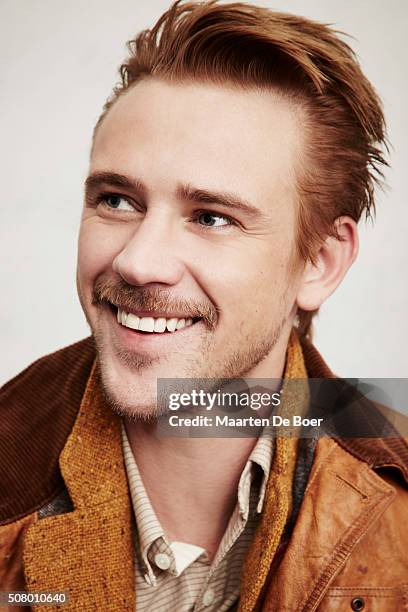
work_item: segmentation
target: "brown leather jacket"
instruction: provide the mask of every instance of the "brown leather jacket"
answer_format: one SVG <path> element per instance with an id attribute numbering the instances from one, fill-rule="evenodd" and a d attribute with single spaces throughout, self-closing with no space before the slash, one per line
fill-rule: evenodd
<path id="1" fill-rule="evenodd" d="M 130 503 L 120 444 L 119 421 L 105 406 L 96 389 L 87 384 L 95 355 L 92 339 L 87 339 L 36 362 L 2 388 L 0 400 L 0 591 L 69 591 L 70 601 L 65 610 L 135 610 Z M 388 436 L 384 438 L 322 438 L 317 444 L 306 490 L 295 523 L 271 565 L 264 569 L 262 542 L 267 542 L 268 526 L 261 522 L 253 547 L 261 543 L 252 568 L 243 575 L 239 611 L 333 611 L 360 610 L 390 612 L 408 610 L 408 446 L 404 438 Z M 305 342 L 303 349 L 309 378 L 329 378 L 333 376 L 315 349 Z M 358 416 L 371 422 L 383 418 L 376 408 L 363 402 Z M 55 604 L 37 609 L 58 609 Z"/>

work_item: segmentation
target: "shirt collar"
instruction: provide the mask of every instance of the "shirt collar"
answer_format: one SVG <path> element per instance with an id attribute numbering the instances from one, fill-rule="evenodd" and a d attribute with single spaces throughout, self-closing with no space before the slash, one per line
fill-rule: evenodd
<path id="1" fill-rule="evenodd" d="M 152 572 L 148 557 L 148 553 L 151 546 L 154 542 L 161 539 L 166 543 L 165 535 L 147 495 L 135 460 L 128 440 L 125 428 L 122 421 L 121 429 L 123 452 L 133 508 L 135 516 L 139 543 L 139 549 L 142 561 L 150 574 Z M 149 576 L 153 580 L 154 576 Z"/>
<path id="2" fill-rule="evenodd" d="M 261 471 L 261 481 L 257 501 L 257 512 L 261 514 L 263 506 L 267 482 L 268 480 L 271 466 L 273 449 L 273 439 L 268 434 L 267 429 L 264 429 L 250 455 L 239 480 L 238 491 L 238 503 L 241 516 L 246 522 L 249 512 L 251 488 L 254 484 L 255 480 L 255 472 L 257 469 Z"/>

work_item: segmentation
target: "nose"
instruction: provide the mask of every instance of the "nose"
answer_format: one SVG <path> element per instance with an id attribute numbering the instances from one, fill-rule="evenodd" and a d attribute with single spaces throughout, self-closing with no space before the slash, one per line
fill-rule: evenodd
<path id="1" fill-rule="evenodd" d="M 127 240 L 125 245 L 115 258 L 112 265 L 113 271 L 120 275 L 127 283 L 137 286 L 141 286 L 153 283 L 158 283 L 168 285 L 176 285 L 182 277 L 184 268 L 183 264 L 177 253 L 177 247 L 178 239 L 174 225 L 163 215 L 147 214 Z"/>

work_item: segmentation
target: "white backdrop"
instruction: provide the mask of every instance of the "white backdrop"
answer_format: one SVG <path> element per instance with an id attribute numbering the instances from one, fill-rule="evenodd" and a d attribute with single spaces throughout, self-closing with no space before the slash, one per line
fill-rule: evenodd
<path id="1" fill-rule="evenodd" d="M 164 0 L 2 0 L 0 12 L 1 112 L 1 151 L 2 190 L 1 223 L 2 285 L 1 314 L 2 356 L 0 382 L 5 381 L 39 356 L 84 337 L 88 332 L 76 295 L 75 283 L 76 243 L 82 196 L 82 184 L 86 175 L 91 131 L 103 104 L 117 78 L 117 68 L 125 54 L 125 42 L 141 29 L 150 26 L 169 4 Z M 358 0 L 354 3 L 335 0 L 269 0 L 262 5 L 299 14 L 332 24 L 353 36 L 352 45 L 359 55 L 363 68 L 383 98 L 392 145 L 391 170 L 386 173 L 390 190 L 379 196 L 377 221 L 374 227 L 361 227 L 361 248 L 360 257 L 337 292 L 324 306 L 316 324 L 316 344 L 332 368 L 340 375 L 363 377 L 408 377 L 408 296 L 407 281 L 408 259 L 408 210 L 405 192 L 408 155 L 407 85 L 408 65 L 408 3 L 404 0 Z"/>

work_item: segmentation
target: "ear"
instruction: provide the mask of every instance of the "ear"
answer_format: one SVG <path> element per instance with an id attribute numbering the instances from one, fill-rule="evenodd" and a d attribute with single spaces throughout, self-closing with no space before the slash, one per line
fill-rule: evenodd
<path id="1" fill-rule="evenodd" d="M 356 222 L 350 216 L 336 218 L 335 224 L 340 240 L 329 236 L 320 247 L 314 259 L 314 263 L 308 261 L 303 271 L 297 298 L 297 307 L 307 311 L 317 310 L 321 305 L 335 290 L 340 284 L 349 268 L 357 257 L 358 251 L 358 234 Z"/>

